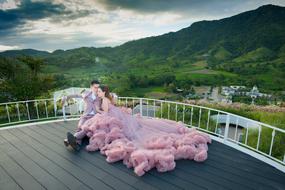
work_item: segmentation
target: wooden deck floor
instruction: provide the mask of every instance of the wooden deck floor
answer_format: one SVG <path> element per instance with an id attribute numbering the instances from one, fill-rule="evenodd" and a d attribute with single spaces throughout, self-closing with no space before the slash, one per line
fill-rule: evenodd
<path id="1" fill-rule="evenodd" d="M 76 153 L 67 149 L 63 144 L 63 139 L 67 131 L 74 131 L 77 121 L 69 121 L 67 122 L 56 122 L 47 124 L 30 126 L 11 129 L 0 130 L 0 190 L 24 189 L 28 190 L 49 189 L 57 189 L 61 190 L 68 189 L 96 189 L 100 190 L 109 189 L 119 189 L 123 190 L 134 189 L 141 189 L 145 190 L 158 189 L 216 189 L 271 189 L 285 189 L 285 174 L 274 168 L 250 156 L 217 142 L 213 142 L 209 147 L 209 159 L 203 163 L 197 163 L 193 161 L 185 160 L 177 161 L 177 165 L 175 170 L 167 173 L 159 173 L 154 170 L 152 170 L 142 177 L 138 177 L 134 174 L 132 169 L 128 169 L 120 162 L 112 164 L 108 164 L 99 152 L 89 153 L 84 150 Z"/>

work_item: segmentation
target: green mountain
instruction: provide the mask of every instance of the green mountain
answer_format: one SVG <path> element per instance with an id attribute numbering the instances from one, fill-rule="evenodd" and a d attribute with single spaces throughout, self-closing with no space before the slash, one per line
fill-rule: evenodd
<path id="1" fill-rule="evenodd" d="M 265 47 L 274 51 L 278 51 L 285 42 L 285 8 L 271 5 L 263 6 L 253 11 L 249 11 L 232 17 L 214 21 L 203 21 L 194 23 L 189 27 L 176 32 L 169 33 L 161 36 L 147 38 L 126 43 L 114 49 L 126 58 L 130 56 L 130 54 L 134 57 L 138 56 L 142 54 L 147 57 L 154 55 L 161 57 L 175 57 L 180 59 L 186 57 L 190 57 L 197 54 L 210 52 L 219 48 L 222 47 L 235 56 L 241 55 L 257 49 L 261 47 Z"/>
<path id="2" fill-rule="evenodd" d="M 270 5 L 266 5 L 254 10 L 245 12 L 225 19 L 209 21 L 202 21 L 194 23 L 190 26 L 176 32 L 172 32 L 158 36 L 145 38 L 128 42 L 113 48 L 109 47 L 101 48 L 85 47 L 68 50 L 57 50 L 51 53 L 33 50 L 17 50 L 2 52 L 0 56 L 8 56 L 12 57 L 26 54 L 32 56 L 39 56 L 44 58 L 49 68 L 56 67 L 67 69 L 77 68 L 88 69 L 93 68 L 102 71 L 137 73 L 144 75 L 160 74 L 158 70 L 165 72 L 174 69 L 177 77 L 189 76 L 191 70 L 207 69 L 215 72 L 213 73 L 234 73 L 238 75 L 240 83 L 247 83 L 248 81 L 240 77 L 254 78 L 254 81 L 249 82 L 250 85 L 256 83 L 262 85 L 266 88 L 270 88 L 272 84 L 277 82 L 280 86 L 275 85 L 274 89 L 285 89 L 285 85 L 280 84 L 280 80 L 285 78 L 285 69 L 283 70 L 285 62 L 285 7 Z M 276 76 L 279 81 L 273 81 L 272 77 L 268 77 L 269 74 Z"/>
<path id="3" fill-rule="evenodd" d="M 25 55 L 29 56 L 40 57 L 44 57 L 49 55 L 50 53 L 46 51 L 42 51 L 31 49 L 24 49 L 20 50 L 11 50 L 5 51 L 0 53 L 0 56 L 5 57 L 16 57 Z"/>
<path id="4" fill-rule="evenodd" d="M 242 55 L 259 48 L 264 47 L 277 52 L 285 43 L 285 8 L 272 5 L 265 5 L 255 10 L 242 13 L 238 15 L 219 20 L 197 22 L 188 27 L 176 32 L 172 32 L 158 36 L 145 38 L 128 42 L 114 48 L 80 48 L 66 51 L 58 50 L 50 54 L 46 52 L 27 49 L 28 50 L 13 50 L 4 52 L 0 54 L 6 56 L 16 56 L 24 54 L 28 55 L 45 56 L 50 56 L 54 58 L 61 55 L 69 57 L 73 55 L 79 59 L 84 58 L 89 59 L 98 54 L 102 56 L 107 56 L 110 60 L 110 57 L 115 56 L 117 61 L 126 62 L 131 62 L 135 59 L 143 59 L 145 62 L 155 55 L 155 61 L 165 58 L 188 58 L 198 54 L 210 52 L 222 48 L 227 51 L 227 56 L 230 54 L 235 57 Z"/>

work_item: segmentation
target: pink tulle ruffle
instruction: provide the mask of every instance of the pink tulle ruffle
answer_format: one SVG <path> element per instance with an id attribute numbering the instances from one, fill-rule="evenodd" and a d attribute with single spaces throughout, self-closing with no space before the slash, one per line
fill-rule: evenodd
<path id="1" fill-rule="evenodd" d="M 129 168 L 133 167 L 135 172 L 138 176 L 142 176 L 148 171 L 155 167 L 160 172 L 164 172 L 172 170 L 175 168 L 175 160 L 184 159 L 194 160 L 198 162 L 206 161 L 207 157 L 208 143 L 211 143 L 211 138 L 206 134 L 199 132 L 195 129 L 186 127 L 180 122 L 174 122 L 177 129 L 176 133 L 162 134 L 158 133 L 157 135 L 153 134 L 150 138 L 146 138 L 142 143 L 135 140 L 129 140 L 123 132 L 123 123 L 117 119 L 106 114 L 96 114 L 93 118 L 87 121 L 82 127 L 90 138 L 89 145 L 85 148 L 89 151 L 96 151 L 98 150 L 107 157 L 106 160 L 111 163 L 122 160 L 125 165 Z M 127 113 L 130 113 L 129 110 L 123 110 Z"/>

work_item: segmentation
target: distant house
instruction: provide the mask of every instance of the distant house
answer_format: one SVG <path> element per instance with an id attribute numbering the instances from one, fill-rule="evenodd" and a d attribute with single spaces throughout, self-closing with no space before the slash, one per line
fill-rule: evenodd
<path id="1" fill-rule="evenodd" d="M 201 56 L 205 58 L 206 58 L 210 56 L 208 53 L 206 53 Z"/>
<path id="2" fill-rule="evenodd" d="M 246 87 L 244 86 L 224 86 L 223 85 L 221 94 L 227 96 L 232 96 L 236 95 L 243 96 L 248 96 L 252 98 L 263 97 L 270 98 L 271 96 L 271 95 L 263 93 L 260 93 L 256 85 L 251 89 L 251 90 L 246 92 Z"/>
<path id="3" fill-rule="evenodd" d="M 228 96 L 235 95 L 235 94 L 237 90 L 233 88 L 225 86 L 223 86 L 222 89 L 222 95 Z"/>
<path id="4" fill-rule="evenodd" d="M 189 94 L 185 96 L 185 98 L 190 99 L 198 99 L 202 97 L 196 94 L 189 93 Z"/>
<path id="5" fill-rule="evenodd" d="M 183 92 L 185 90 L 178 88 L 176 88 L 176 91 L 179 93 Z"/>
<path id="6" fill-rule="evenodd" d="M 270 98 L 271 96 L 271 95 L 263 93 L 260 93 L 256 85 L 255 85 L 250 92 L 247 92 L 246 95 L 251 97 L 252 98 L 256 98 L 261 97 Z"/>
<path id="7" fill-rule="evenodd" d="M 244 86 L 230 86 L 231 89 L 238 90 L 246 89 L 246 87 Z"/>

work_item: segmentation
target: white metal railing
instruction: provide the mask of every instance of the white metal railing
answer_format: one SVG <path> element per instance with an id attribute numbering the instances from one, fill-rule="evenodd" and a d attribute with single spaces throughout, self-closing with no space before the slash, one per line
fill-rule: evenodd
<path id="1" fill-rule="evenodd" d="M 244 117 L 238 115 L 215 109 L 202 106 L 195 105 L 179 102 L 146 98 L 122 97 L 118 97 L 118 105 L 135 108 L 139 108 L 136 112 L 147 117 L 156 117 L 169 119 L 177 121 L 181 121 L 187 125 L 187 126 L 196 128 L 211 135 L 213 139 L 220 142 L 244 152 L 261 160 L 275 167 L 284 172 L 285 172 L 285 130 L 260 122 Z M 224 123 L 219 123 L 219 117 L 223 117 L 227 117 Z M 230 118 L 235 118 L 236 122 L 230 123 Z M 217 115 L 217 119 L 213 120 L 211 115 Z M 246 123 L 246 126 L 240 127 L 239 123 Z M 152 113 L 149 112 L 151 106 Z M 242 137 L 241 140 L 238 136 Z"/>
<path id="2" fill-rule="evenodd" d="M 77 111 L 75 111 L 75 114 L 71 114 L 67 115 L 65 113 L 64 107 L 62 107 L 61 102 L 55 100 L 51 98 L 52 99 L 41 99 L 22 101 L 2 103 L 0 103 L 0 127 L 19 124 L 22 123 L 32 122 L 39 121 L 48 120 L 59 119 L 63 117 L 73 117 L 80 116 L 79 106 L 77 106 Z"/>
<path id="3" fill-rule="evenodd" d="M 194 127 L 201 131 L 208 133 L 215 140 L 244 152 L 273 166 L 284 172 L 285 172 L 285 142 L 285 130 L 241 116 L 215 109 L 201 106 L 178 102 L 145 98 L 127 97 L 118 97 L 117 103 L 118 105 L 132 108 L 132 113 L 135 114 L 139 113 L 143 116 L 148 117 L 163 118 L 183 122 L 189 127 Z M 0 127 L 19 124 L 19 123 L 46 120 L 60 119 L 64 118 L 64 120 L 71 117 L 79 117 L 81 110 L 79 105 L 76 105 L 77 110 L 72 112 L 68 111 L 69 106 L 62 106 L 60 102 L 53 99 L 40 99 L 34 100 L 0 103 Z M 237 120 L 231 123 L 229 119 L 233 117 Z M 246 123 L 246 126 L 241 127 L 239 123 Z M 212 115 L 216 115 L 215 119 L 213 119 Z M 223 117 L 227 119 L 219 120 Z"/>

